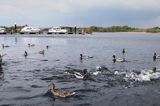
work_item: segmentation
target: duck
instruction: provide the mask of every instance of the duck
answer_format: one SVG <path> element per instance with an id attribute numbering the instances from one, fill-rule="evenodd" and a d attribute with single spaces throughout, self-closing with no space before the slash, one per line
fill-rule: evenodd
<path id="1" fill-rule="evenodd" d="M 38 54 L 43 54 L 43 56 L 45 51 L 43 50 L 38 52 L 40 53 Z"/>
<path id="2" fill-rule="evenodd" d="M 32 44 L 28 43 L 28 47 L 30 47 L 30 45 Z"/>
<path id="3" fill-rule="evenodd" d="M 150 81 L 155 80 L 159 78 L 160 78 L 160 74 L 159 70 L 155 69 L 157 68 L 155 67 L 154 66 L 152 70 L 146 70 L 138 71 L 138 73 L 136 72 L 127 73 L 125 74 L 126 78 L 130 79 L 134 79 L 136 81 L 142 81 L 140 82 L 145 81 Z"/>
<path id="4" fill-rule="evenodd" d="M 86 79 L 89 74 L 88 73 L 87 69 L 82 70 L 81 72 L 77 72 L 75 71 L 73 75 L 78 79 Z"/>
<path id="5" fill-rule="evenodd" d="M 11 46 L 2 44 L 2 48 L 7 48 Z"/>
<path id="6" fill-rule="evenodd" d="M 24 56 L 27 57 L 28 55 L 27 51 L 25 51 Z"/>
<path id="7" fill-rule="evenodd" d="M 157 55 L 156 58 L 159 59 L 160 59 L 160 55 Z"/>
<path id="8" fill-rule="evenodd" d="M 55 84 L 53 83 L 51 83 L 49 87 L 50 90 L 52 94 L 56 97 L 65 98 L 70 97 L 76 94 L 74 93 L 76 92 L 71 92 L 67 90 L 60 90 L 56 89 Z"/>
<path id="9" fill-rule="evenodd" d="M 124 50 L 123 48 L 122 53 L 125 54 L 125 49 Z"/>
<path id="10" fill-rule="evenodd" d="M 93 56 L 89 56 L 81 54 L 80 55 L 80 59 L 83 60 L 81 59 L 86 59 L 93 58 Z"/>
<path id="11" fill-rule="evenodd" d="M 113 57 L 113 62 L 125 62 L 126 61 L 125 58 L 116 58 L 116 56 L 115 55 L 111 56 Z"/>
<path id="12" fill-rule="evenodd" d="M 160 59 L 160 55 L 157 55 L 156 51 L 153 56 L 153 60 L 155 61 L 156 59 Z"/>
<path id="13" fill-rule="evenodd" d="M 28 47 L 34 47 L 35 45 L 36 44 L 32 44 L 28 43 Z"/>
<path id="14" fill-rule="evenodd" d="M 49 47 L 49 45 L 47 45 L 46 48 L 47 50 Z"/>
<path id="15" fill-rule="evenodd" d="M 154 62 L 157 58 L 157 56 L 156 51 L 153 56 L 153 57 Z"/>
<path id="16" fill-rule="evenodd" d="M 116 61 L 119 62 L 125 62 L 125 58 L 117 58 Z"/>
<path id="17" fill-rule="evenodd" d="M 34 44 L 29 45 L 32 47 L 33 47 L 36 45 Z"/>

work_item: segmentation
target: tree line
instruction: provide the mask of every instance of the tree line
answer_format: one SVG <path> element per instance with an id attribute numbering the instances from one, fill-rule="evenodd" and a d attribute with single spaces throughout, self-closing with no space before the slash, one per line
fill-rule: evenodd
<path id="1" fill-rule="evenodd" d="M 143 28 L 140 28 L 130 27 L 126 25 L 124 26 L 116 26 L 106 27 L 92 26 L 90 27 L 93 32 L 148 32 L 153 33 L 160 32 L 160 27 L 146 28 L 147 29 Z"/>

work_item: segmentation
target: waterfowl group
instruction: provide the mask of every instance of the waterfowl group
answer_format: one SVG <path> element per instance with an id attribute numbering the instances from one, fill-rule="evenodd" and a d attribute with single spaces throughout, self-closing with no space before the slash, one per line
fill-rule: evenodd
<path id="1" fill-rule="evenodd" d="M 44 55 L 45 54 L 45 50 L 42 50 L 37 53 Z M 28 43 L 28 47 L 34 47 L 35 45 L 36 44 L 32 44 Z M 25 57 L 29 56 L 28 55 L 27 51 L 25 51 L 24 56 Z M 46 48 L 47 50 L 49 47 L 49 45 L 47 45 Z"/>
<path id="2" fill-rule="evenodd" d="M 71 92 L 67 90 L 60 90 L 56 89 L 55 85 L 56 84 L 52 83 L 51 84 L 49 87 L 52 94 L 56 97 L 65 98 L 70 97 L 76 94 L 74 93 L 76 92 Z"/>
<path id="3" fill-rule="evenodd" d="M 64 98 L 69 97 L 75 95 L 75 92 L 71 92 L 66 90 L 60 90 L 56 89 L 55 85 L 53 82 L 50 86 L 50 90 L 51 92 L 54 96 Z M 88 77 L 88 74 L 87 69 L 83 69 L 85 70 L 82 70 L 82 72 L 77 72 L 75 71 L 73 75 L 78 79 L 84 79 Z M 113 62 L 124 62 L 127 60 L 124 58 L 116 58 L 116 57 L 115 55 L 111 56 L 113 57 Z M 149 73 L 145 73 L 146 76 L 149 75 L 149 78 L 152 79 L 156 72 L 157 71 L 156 68 L 154 68 L 152 73 L 148 72 Z M 86 55 L 80 54 L 80 59 L 83 60 L 81 59 L 86 59 L 93 58 L 92 56 L 88 56 Z M 155 60 L 160 58 L 160 55 L 157 55 L 155 52 L 153 58 Z M 39 54 L 43 54 L 43 55 L 45 54 L 45 50 L 41 50 L 43 51 L 39 51 Z M 0 68 L 2 64 L 2 57 L 0 54 Z M 32 44 L 28 44 L 28 47 L 33 47 L 36 45 Z M 29 56 L 28 55 L 27 51 L 25 51 L 24 54 L 25 57 Z M 2 44 L 3 49 L 5 47 L 9 47 L 9 46 Z M 122 53 L 124 54 L 126 53 L 125 49 L 123 49 Z M 47 45 L 46 48 L 47 49 L 50 47 Z M 141 73 L 142 76 L 143 75 L 144 73 Z M 101 70 L 100 68 L 97 70 Z"/>
<path id="4" fill-rule="evenodd" d="M 154 68 L 151 70 L 144 70 L 140 71 L 137 73 L 132 72 L 128 73 L 123 73 L 125 74 L 125 78 L 123 79 L 129 80 L 127 79 L 138 81 L 142 81 L 140 82 L 144 81 L 148 81 L 155 80 L 159 78 L 160 78 L 160 70 L 157 70 L 156 67 L 152 67 Z"/>

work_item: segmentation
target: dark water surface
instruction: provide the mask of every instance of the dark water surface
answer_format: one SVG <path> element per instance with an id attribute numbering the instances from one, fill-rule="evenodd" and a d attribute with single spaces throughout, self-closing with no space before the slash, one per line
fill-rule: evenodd
<path id="1" fill-rule="evenodd" d="M 3 69 L 0 73 L 0 105 L 9 106 L 78 106 L 88 106 L 92 105 L 97 106 L 160 106 L 160 82 L 159 78 L 153 81 L 143 81 L 128 80 L 130 79 L 125 80 L 125 76 L 122 74 L 115 74 L 115 71 L 120 72 L 127 73 L 131 73 L 137 71 L 150 70 L 154 67 L 160 68 L 160 60 L 153 62 L 152 57 L 154 52 L 160 53 L 160 34 L 132 33 L 96 33 L 90 36 L 76 37 L 0 37 L 0 44 L 10 45 L 10 47 L 4 49 L 0 46 L 0 54 L 8 54 L 2 58 L 5 64 L 3 65 Z M 55 82 L 57 88 L 70 90 L 71 91 L 75 91 L 76 95 L 72 97 L 64 99 L 54 98 L 49 91 L 48 85 L 52 82 Z M 73 71 L 79 69 L 88 69 L 91 75 L 89 79 L 85 80 L 79 80 L 74 77 L 69 71 Z M 123 57 L 122 52 L 123 47 L 126 49 L 126 53 L 124 56 L 127 60 L 127 62 L 121 63 L 112 63 L 112 55 L 114 54 L 118 57 Z M 93 58 L 80 61 L 79 54 L 81 53 L 86 54 L 94 57 Z M 29 53 L 28 57 L 25 59 L 23 55 L 25 50 Z M 37 52 L 44 49 L 45 51 L 45 55 L 42 55 Z M 28 43 L 35 44 L 35 47 L 28 47 Z M 46 49 L 46 45 L 49 45 L 49 50 Z M 98 71 L 98 67 L 102 67 L 100 71 Z M 49 61 L 42 61 L 47 60 Z"/>

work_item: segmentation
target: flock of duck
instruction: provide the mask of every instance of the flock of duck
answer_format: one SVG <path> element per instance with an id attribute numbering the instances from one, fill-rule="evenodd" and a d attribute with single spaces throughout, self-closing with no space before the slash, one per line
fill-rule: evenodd
<path id="1" fill-rule="evenodd" d="M 148 81 L 156 79 L 160 77 L 160 70 L 157 70 L 156 67 L 153 67 L 153 70 L 143 70 L 142 72 L 138 72 L 136 73 L 138 74 L 134 74 L 137 72 L 134 73 L 135 72 L 131 73 L 125 73 L 116 71 L 115 70 L 114 75 L 123 75 L 121 74 L 125 75 L 124 79 L 127 80 L 132 80 L 134 79 L 136 81 Z M 52 83 L 51 84 L 49 87 L 51 92 L 54 96 L 64 98 L 72 96 L 76 93 L 75 92 L 71 92 L 66 90 L 61 90 L 55 89 L 55 85 L 56 84 Z M 84 69 L 79 71 L 74 71 L 73 74 L 75 77 L 76 78 L 81 80 L 86 79 L 90 76 L 90 73 L 86 70 L 88 69 Z M 115 55 L 111 56 L 113 57 L 113 61 L 114 63 L 117 62 L 124 62 L 128 61 L 123 57 L 124 58 L 116 58 L 116 56 Z M 80 60 L 93 58 L 93 56 L 89 56 L 82 54 L 80 54 Z M 160 55 L 158 55 L 155 53 L 154 52 L 153 59 L 154 61 L 158 59 L 160 59 Z M 124 48 L 122 52 L 123 54 L 124 55 L 126 51 L 125 50 Z M 102 67 L 97 67 L 97 70 L 101 70 Z M 94 74 L 96 74 L 95 72 Z"/>
<path id="2" fill-rule="evenodd" d="M 52 82 L 49 86 L 49 88 L 51 92 L 55 97 L 59 97 L 64 98 L 69 97 L 75 95 L 75 92 L 71 92 L 66 90 L 60 90 L 56 89 L 56 87 L 54 83 Z M 86 70 L 88 69 L 85 69 L 78 72 L 78 71 L 73 72 L 73 74 L 77 79 L 81 79 L 81 80 L 85 79 L 90 75 L 88 71 Z M 126 59 L 124 58 L 118 58 L 114 55 L 111 57 L 113 57 L 113 61 L 114 63 L 117 62 L 126 62 Z M 82 54 L 80 54 L 80 60 L 93 58 L 93 56 L 89 56 Z M 0 53 L 0 71 L 2 70 L 2 66 L 4 63 L 3 64 L 3 59 L 2 59 L 6 54 L 1 55 Z M 158 55 L 155 53 L 154 52 L 153 59 L 155 62 L 158 59 L 160 59 L 160 55 Z M 154 67 L 152 72 L 148 72 L 148 74 L 154 73 L 152 74 L 156 73 L 157 69 L 155 68 Z M 37 53 L 44 55 L 45 54 L 45 50 L 42 50 Z M 24 57 L 26 58 L 28 56 L 28 52 L 26 51 L 24 51 Z M 131 74 L 126 74 L 126 77 L 132 78 L 134 76 Z M 2 48 L 6 48 L 10 47 L 10 46 L 2 44 Z M 29 47 L 33 47 L 36 45 L 34 44 L 30 44 L 29 42 L 28 47 L 31 48 Z M 117 75 L 124 74 L 122 73 L 116 72 L 113 74 Z M 123 52 L 122 50 L 123 55 L 126 53 L 125 49 L 123 49 Z M 49 45 L 47 45 L 46 48 L 47 50 L 49 47 Z M 140 75 L 141 75 L 145 73 L 140 73 Z M 137 75 L 136 77 L 138 77 Z"/>
<path id="3" fill-rule="evenodd" d="M 45 54 L 45 50 L 44 49 L 40 51 L 37 53 L 44 55 Z M 35 45 L 36 44 L 32 44 L 28 43 L 28 47 L 31 48 L 29 47 L 34 47 Z M 27 57 L 28 56 L 28 52 L 26 50 L 24 53 L 24 57 Z M 50 47 L 47 45 L 46 48 L 47 49 Z"/>

